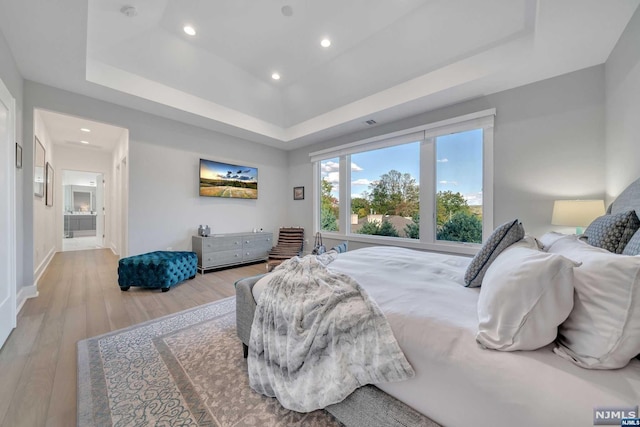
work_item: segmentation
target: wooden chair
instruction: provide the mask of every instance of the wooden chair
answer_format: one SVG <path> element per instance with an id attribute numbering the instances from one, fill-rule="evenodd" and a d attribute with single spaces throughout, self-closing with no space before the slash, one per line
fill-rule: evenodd
<path id="1" fill-rule="evenodd" d="M 302 252 L 304 240 L 304 228 L 292 227 L 291 228 L 283 227 L 279 229 L 279 233 L 277 245 L 273 247 L 268 256 L 267 266 L 267 270 L 270 271 L 282 262 L 295 256 L 299 256 Z"/>

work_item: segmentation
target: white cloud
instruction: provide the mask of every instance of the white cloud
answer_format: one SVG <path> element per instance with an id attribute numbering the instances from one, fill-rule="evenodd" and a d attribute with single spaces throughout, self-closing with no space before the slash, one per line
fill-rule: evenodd
<path id="1" fill-rule="evenodd" d="M 438 158 L 437 163 L 445 163 L 449 162 L 448 158 L 444 158 L 443 159 L 439 159 Z"/>
<path id="2" fill-rule="evenodd" d="M 458 182 L 456 181 L 449 181 L 444 180 L 437 182 L 442 185 L 449 185 L 458 186 Z"/>
<path id="3" fill-rule="evenodd" d="M 482 191 L 479 192 L 466 194 L 464 195 L 463 196 L 469 205 L 473 206 L 474 205 L 482 205 L 483 203 L 483 196 Z"/>
<path id="4" fill-rule="evenodd" d="M 359 172 L 364 170 L 363 168 L 356 164 L 352 162 L 351 165 L 351 170 L 354 172 Z"/>
<path id="5" fill-rule="evenodd" d="M 339 172 L 335 171 L 337 172 L 330 172 L 326 174 L 323 174 L 323 180 L 327 181 L 332 184 L 338 184 L 339 182 Z"/>
<path id="6" fill-rule="evenodd" d="M 321 164 L 321 171 L 323 174 L 323 177 L 325 173 L 335 172 L 339 171 L 339 163 L 337 162 L 330 161 L 322 163 Z"/>
<path id="7" fill-rule="evenodd" d="M 365 178 L 360 178 L 362 179 L 358 179 L 351 182 L 352 185 L 367 186 L 371 184 L 373 182 Z"/>

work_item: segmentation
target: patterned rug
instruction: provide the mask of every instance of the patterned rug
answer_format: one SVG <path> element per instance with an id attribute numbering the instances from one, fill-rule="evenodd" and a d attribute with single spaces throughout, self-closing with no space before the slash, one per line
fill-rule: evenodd
<path id="1" fill-rule="evenodd" d="M 248 383 L 246 360 L 242 356 L 242 348 L 235 331 L 235 298 L 232 297 L 128 328 L 78 342 L 78 426 L 209 426 L 225 427 L 238 426 L 337 426 L 341 424 L 325 411 L 302 414 L 284 409 L 276 399 L 265 397 L 251 390 Z"/>

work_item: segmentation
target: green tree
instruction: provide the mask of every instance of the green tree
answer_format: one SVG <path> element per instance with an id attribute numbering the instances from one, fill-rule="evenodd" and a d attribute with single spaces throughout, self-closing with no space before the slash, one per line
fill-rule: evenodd
<path id="1" fill-rule="evenodd" d="M 328 208 L 322 207 L 321 210 L 321 230 L 326 231 L 338 231 L 337 219 L 335 215 L 332 210 Z"/>
<path id="2" fill-rule="evenodd" d="M 321 230 L 326 231 L 338 231 L 338 211 L 339 213 L 338 201 L 331 193 L 333 189 L 333 185 L 328 181 L 322 178 L 321 183 Z"/>
<path id="3" fill-rule="evenodd" d="M 458 192 L 454 193 L 449 190 L 443 192 L 441 191 L 436 194 L 437 217 L 436 221 L 438 227 L 442 227 L 446 223 L 451 220 L 456 213 L 461 212 L 467 214 L 471 214 L 471 210 L 461 193 Z"/>
<path id="4" fill-rule="evenodd" d="M 369 187 L 370 191 L 369 196 L 370 207 L 376 212 L 380 214 L 395 215 L 406 217 L 411 217 L 419 212 L 419 186 L 414 178 L 408 173 L 402 173 L 395 170 L 392 170 L 387 173 L 382 175 L 380 179 L 370 184 Z"/>
<path id="5" fill-rule="evenodd" d="M 420 226 L 419 224 L 420 220 L 420 216 L 421 215 L 417 214 L 412 217 L 412 222 L 406 225 L 404 229 L 407 238 L 418 239 L 419 239 L 419 234 Z"/>
<path id="6" fill-rule="evenodd" d="M 355 197 L 351 199 L 351 210 L 353 214 L 358 214 L 358 217 L 361 218 L 367 216 L 370 210 L 370 205 L 369 201 L 365 198 L 361 197 Z"/>
<path id="7" fill-rule="evenodd" d="M 365 222 L 361 228 L 356 233 L 362 234 L 375 235 L 395 237 L 399 237 L 399 233 L 391 223 L 387 220 L 383 220 L 381 224 L 376 221 L 370 222 Z"/>
<path id="8" fill-rule="evenodd" d="M 461 242 L 474 243 L 482 243 L 482 222 L 475 216 L 469 213 L 463 211 L 459 211 L 452 215 L 450 220 L 444 223 L 443 225 L 437 233 L 437 239 L 440 240 Z"/>

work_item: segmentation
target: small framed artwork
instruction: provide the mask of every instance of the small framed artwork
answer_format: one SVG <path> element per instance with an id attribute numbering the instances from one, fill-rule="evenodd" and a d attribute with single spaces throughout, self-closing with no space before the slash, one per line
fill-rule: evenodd
<path id="1" fill-rule="evenodd" d="M 38 197 L 44 197 L 45 181 L 45 155 L 46 153 L 44 147 L 37 137 L 35 137 L 34 148 L 34 195 Z"/>
<path id="2" fill-rule="evenodd" d="M 296 200 L 304 200 L 304 186 L 299 186 L 301 187 L 294 187 L 293 192 L 293 199 Z"/>
<path id="3" fill-rule="evenodd" d="M 15 158 L 16 168 L 21 169 L 22 167 L 22 148 L 18 142 L 16 142 L 16 156 Z"/>
<path id="4" fill-rule="evenodd" d="M 48 161 L 46 164 L 46 193 L 45 200 L 46 206 L 53 206 L 53 202 L 54 174 L 54 170 Z"/>

